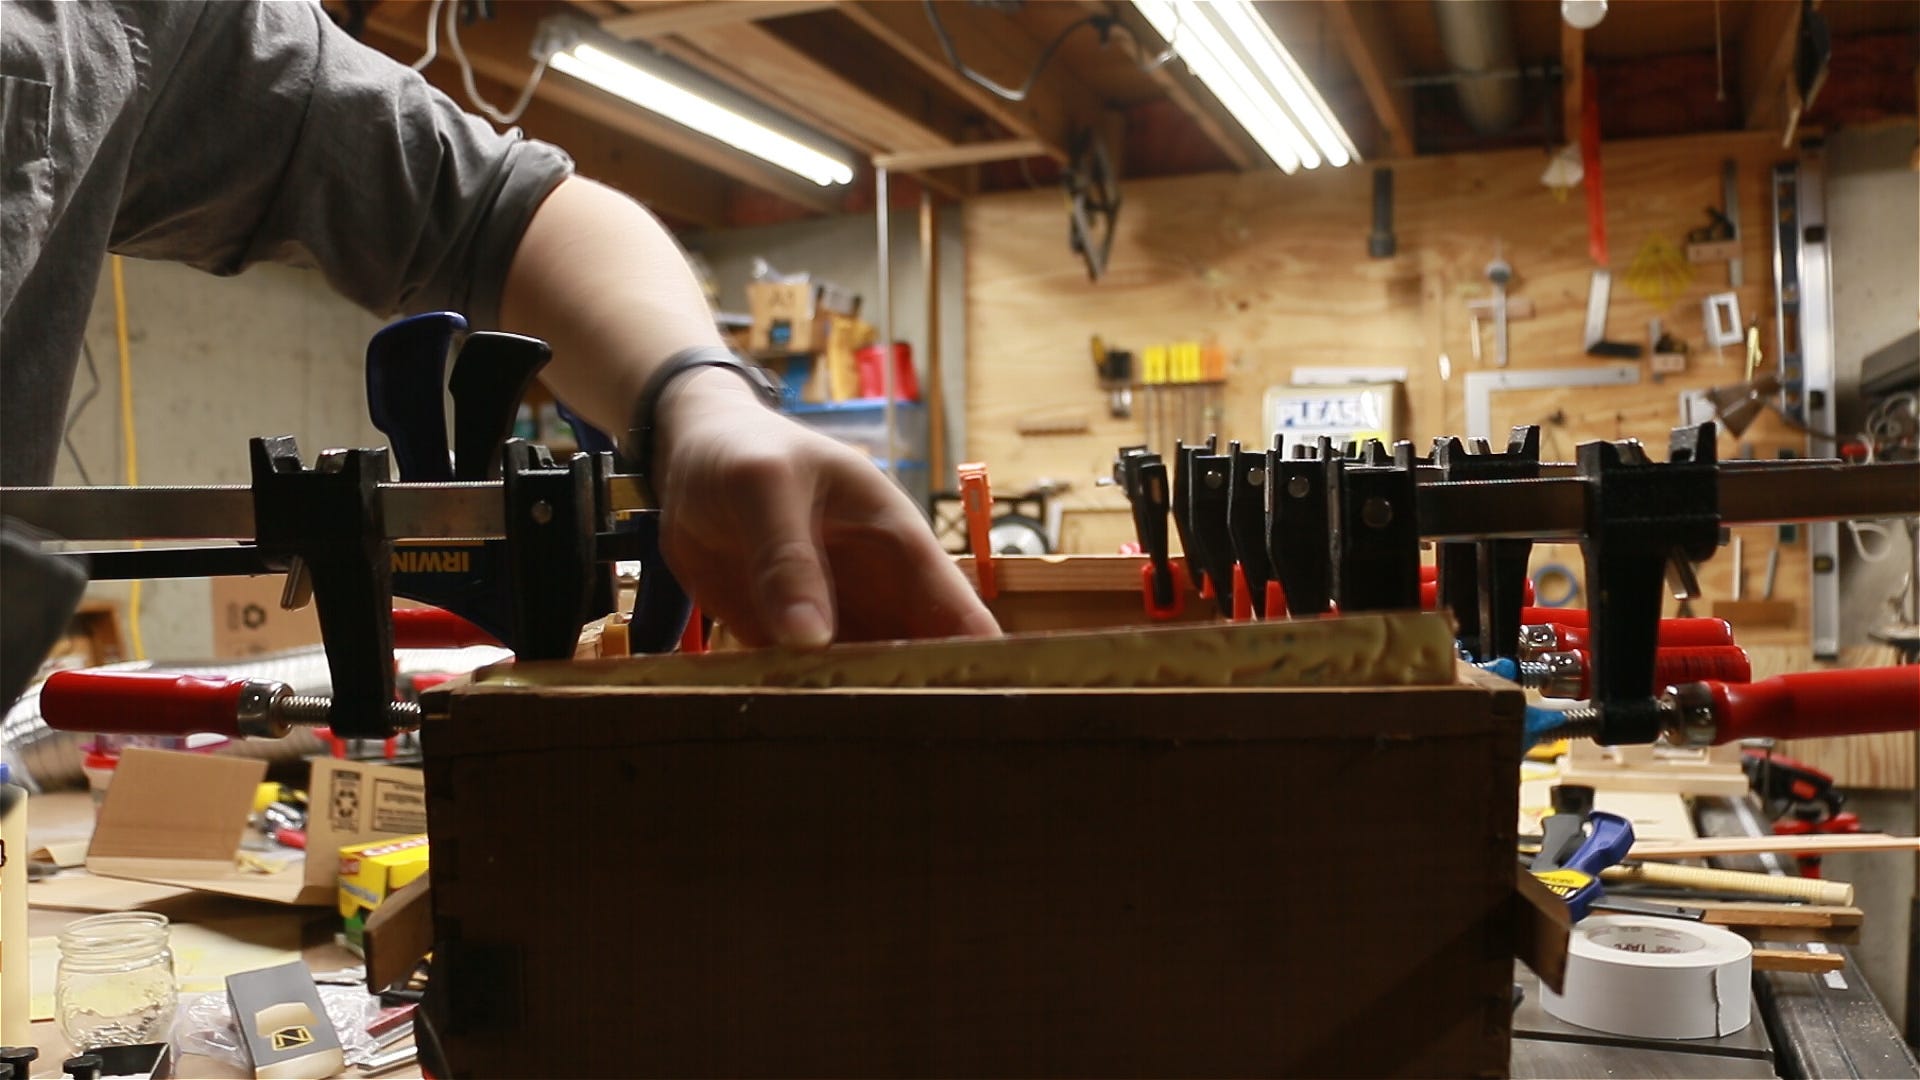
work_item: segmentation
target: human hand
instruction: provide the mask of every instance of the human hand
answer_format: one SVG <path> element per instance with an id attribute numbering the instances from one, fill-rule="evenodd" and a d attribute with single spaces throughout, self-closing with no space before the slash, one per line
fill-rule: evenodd
<path id="1" fill-rule="evenodd" d="M 677 577 L 706 612 L 724 623 L 748 645 L 821 646 L 833 641 L 999 634 L 997 624 L 906 496 L 857 451 L 767 410 L 734 373 L 710 368 L 683 376 L 670 385 L 658 405 L 654 475 L 661 506 L 663 554 Z"/>

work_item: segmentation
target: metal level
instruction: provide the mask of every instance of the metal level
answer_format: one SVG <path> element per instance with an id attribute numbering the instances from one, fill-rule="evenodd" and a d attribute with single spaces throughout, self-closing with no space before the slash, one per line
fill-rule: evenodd
<path id="1" fill-rule="evenodd" d="M 0 488 L 0 513 L 69 541 L 188 540 L 255 540 L 254 492 L 246 485 L 205 486 Z M 505 536 L 505 499 L 500 481 L 482 482 L 379 485 L 386 537 L 397 540 L 477 540 Z M 605 481 L 606 505 L 617 515 L 652 508 L 639 477 L 616 474 Z"/>

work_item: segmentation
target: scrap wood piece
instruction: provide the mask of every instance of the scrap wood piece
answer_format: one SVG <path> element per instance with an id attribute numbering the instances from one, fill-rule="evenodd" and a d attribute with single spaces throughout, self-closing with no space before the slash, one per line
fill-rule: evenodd
<path id="1" fill-rule="evenodd" d="M 1686 906 L 1702 910 L 1702 922 L 1722 926 L 1755 940 L 1782 942 L 1802 942 L 1815 941 L 1832 944 L 1854 944 L 1858 942 L 1864 917 L 1860 908 L 1851 906 L 1791 904 L 1758 902 L 1680 901 Z"/>
<path id="2" fill-rule="evenodd" d="M 405 980 L 433 947 L 433 934 L 430 871 L 390 894 L 367 918 L 363 928 L 363 935 L 368 991 L 376 994 L 390 986 Z"/>
<path id="3" fill-rule="evenodd" d="M 1516 957 L 1538 976 L 1542 984 L 1557 992 L 1563 992 L 1572 920 L 1565 902 L 1529 871 L 1521 867 L 1516 874 L 1513 908 L 1515 923 L 1514 947 Z"/>
<path id="4" fill-rule="evenodd" d="M 1920 851 L 1920 837 L 1891 835 L 1883 832 L 1839 835 L 1736 837 L 1710 837 L 1687 841 L 1651 841 L 1635 844 L 1630 853 L 1633 858 L 1663 860 L 1766 853 L 1823 853 L 1869 851 Z"/>
<path id="5" fill-rule="evenodd" d="M 1847 963 L 1842 954 L 1827 952 L 1810 952 L 1791 949 L 1754 949 L 1752 955 L 1752 970 L 1757 971 L 1773 971 L 1818 974 L 1843 970 Z"/>
<path id="6" fill-rule="evenodd" d="M 959 638 L 917 642 L 854 643 L 817 650 L 782 649 L 531 664 L 501 664 L 480 670 L 473 680 L 479 686 L 538 686 L 769 687 L 799 689 L 872 688 L 1056 688 L 1450 686 L 1459 678 L 1451 620 L 1441 613 L 1385 613 L 1342 618 L 1023 635 L 993 639 Z"/>

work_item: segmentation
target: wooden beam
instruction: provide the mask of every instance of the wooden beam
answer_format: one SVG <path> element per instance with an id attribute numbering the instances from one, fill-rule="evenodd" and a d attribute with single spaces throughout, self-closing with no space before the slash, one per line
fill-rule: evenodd
<path id="1" fill-rule="evenodd" d="M 1577 143 L 1582 126 L 1584 82 L 1585 31 L 1572 26 L 1562 20 L 1561 25 L 1561 47 L 1563 127 L 1562 132 L 1564 140 L 1569 143 Z"/>
<path id="2" fill-rule="evenodd" d="M 876 155 L 873 162 L 876 166 L 899 172 L 918 172 L 926 170 L 1042 156 L 1047 154 L 1047 146 L 1037 138 L 1019 138 L 947 146 L 942 148 Z"/>
<path id="3" fill-rule="evenodd" d="M 837 0 L 694 0 L 694 2 L 648 4 L 648 10 L 602 19 L 599 27 L 609 34 L 628 39 L 648 38 L 726 25 L 735 25 L 834 7 Z"/>
<path id="4" fill-rule="evenodd" d="M 535 97 L 820 214 L 838 212 L 840 195 L 761 160 L 592 87 L 554 72 L 544 76 Z M 534 65 L 528 51 L 543 9 L 530 4 L 497 4 L 495 18 L 461 28 L 462 45 L 475 71 L 511 87 L 523 86 Z M 411 49 L 424 48 L 427 4 L 380 5 L 372 9 L 368 26 L 404 43 Z M 450 66 L 437 63 L 429 76 L 458 103 L 465 100 Z"/>
<path id="5" fill-rule="evenodd" d="M 1746 127 L 1750 130 L 1766 130 L 1782 126 L 1786 119 L 1784 107 L 1800 21 L 1800 4 L 1795 0 L 1771 0 L 1752 4 L 1746 29 L 1740 43 L 1742 101 L 1745 107 Z"/>
<path id="6" fill-rule="evenodd" d="M 1321 8 L 1346 54 L 1379 121 L 1388 151 L 1396 157 L 1412 157 L 1415 153 L 1412 94 L 1408 87 L 1395 84 L 1406 75 L 1387 20 L 1389 13 L 1384 5 L 1356 0 L 1332 0 Z"/>
<path id="7" fill-rule="evenodd" d="M 950 138 L 863 91 L 838 72 L 760 26 L 748 22 L 686 30 L 676 35 L 716 61 L 728 82 L 784 112 L 817 127 L 831 126 L 845 132 L 864 153 L 943 150 L 954 145 Z"/>
<path id="8" fill-rule="evenodd" d="M 1170 101 L 1191 118 L 1212 143 L 1240 170 L 1249 170 L 1266 165 L 1266 158 L 1200 81 L 1177 58 L 1153 69 L 1149 76 L 1162 87 Z M 1118 18 L 1145 51 L 1156 54 L 1167 46 L 1130 4 L 1116 4 L 1108 0 L 1082 0 L 1085 6 Z"/>
<path id="9" fill-rule="evenodd" d="M 635 198 L 665 218 L 706 229 L 728 226 L 728 193 L 732 183 L 727 177 L 675 155 L 659 153 L 649 145 L 537 96 L 519 122 L 529 136 L 558 146 L 574 158 L 577 174 L 605 183 Z M 418 51 L 413 44 L 392 35 L 379 26 L 369 25 L 366 43 L 392 55 L 406 56 Z M 477 88 L 491 101 L 509 100 L 518 89 L 477 74 Z M 458 86 L 449 61 L 445 70 L 432 72 L 448 87 Z"/>
<path id="10" fill-rule="evenodd" d="M 1038 140 L 1045 154 L 1066 163 L 1075 129 L 1093 124 L 1100 110 L 1100 100 L 1056 59 L 1042 70 L 1025 101 L 1009 102 L 962 75 L 948 60 L 921 3 L 869 0 L 844 4 L 839 10 L 857 25 L 906 58 L 941 85 L 1017 136 Z M 1019 84 L 1031 70 L 1040 47 L 1008 17 L 973 6 L 947 2 L 939 8 L 956 52 L 969 67 L 1005 84 Z"/>

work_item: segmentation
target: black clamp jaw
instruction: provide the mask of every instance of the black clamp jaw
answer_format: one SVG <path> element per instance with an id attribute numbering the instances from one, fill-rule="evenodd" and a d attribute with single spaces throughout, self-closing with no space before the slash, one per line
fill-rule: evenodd
<path id="1" fill-rule="evenodd" d="M 1322 442 L 1331 534 L 1328 554 L 1334 568 L 1333 597 L 1343 613 L 1388 610 L 1420 610 L 1420 541 L 1416 494 L 1416 461 L 1409 442 L 1399 442 L 1391 453 L 1377 440 L 1368 440 L 1351 460 L 1332 454 L 1330 444 Z"/>
<path id="2" fill-rule="evenodd" d="M 1586 581 L 1605 584 L 1588 590 L 1591 632 L 1591 697 L 1600 719 L 1598 741 L 1604 744 L 1651 743 L 1662 733 L 1662 716 L 1654 676 L 1663 582 L 1671 577 L 1679 594 L 1698 595 L 1692 564 L 1708 559 L 1720 541 L 1719 490 L 1714 423 L 1673 429 L 1668 462 L 1654 464 L 1637 441 L 1585 443 L 1577 448 L 1577 469 L 1587 488 L 1587 519 L 1582 543 Z"/>
<path id="3" fill-rule="evenodd" d="M 1200 453 L 1198 448 L 1187 460 L 1187 485 L 1190 520 L 1186 540 L 1190 555 L 1203 572 L 1211 588 L 1216 608 L 1221 616 L 1232 615 L 1235 554 L 1230 522 L 1232 454 Z M 1207 450 L 1212 451 L 1214 442 L 1211 438 Z"/>
<path id="4" fill-rule="evenodd" d="M 1145 446 L 1121 447 L 1113 467 L 1113 478 L 1128 498 L 1141 550 L 1149 560 L 1148 598 L 1152 612 L 1173 612 L 1184 601 L 1170 556 L 1168 521 L 1171 506 L 1170 483 L 1167 466 L 1159 454 L 1153 453 Z"/>
<path id="5" fill-rule="evenodd" d="M 1476 661 L 1518 658 L 1520 621 L 1532 541 L 1523 538 L 1441 542 L 1436 547 L 1438 605 L 1452 611 L 1463 646 Z M 1432 460 L 1442 482 L 1521 480 L 1536 479 L 1540 474 L 1540 429 L 1536 426 L 1516 426 L 1511 430 L 1505 453 L 1493 453 L 1486 440 L 1476 438 L 1466 445 L 1457 437 L 1435 438 Z"/>
<path id="6" fill-rule="evenodd" d="M 1330 452 L 1331 443 L 1322 438 L 1319 450 L 1305 444 L 1294 444 L 1291 457 L 1284 454 L 1280 435 L 1275 437 L 1275 446 L 1267 452 L 1264 491 L 1266 515 L 1266 542 L 1269 558 L 1280 581 L 1291 616 L 1313 618 L 1330 610 L 1332 595 L 1330 551 L 1332 542 L 1326 469 L 1319 454 Z"/>
<path id="7" fill-rule="evenodd" d="M 1243 450 L 1240 442 L 1229 443 L 1228 464 L 1228 532 L 1234 556 L 1241 569 L 1254 618 L 1266 618 L 1267 583 L 1276 576 L 1268 543 L 1265 450 Z"/>
<path id="8" fill-rule="evenodd" d="M 387 539 L 379 487 L 388 477 L 388 454 L 384 448 L 335 451 L 310 468 L 304 466 L 292 435 L 250 440 L 250 464 L 257 545 L 261 553 L 299 560 L 312 585 L 331 677 L 330 729 L 340 738 L 383 738 L 393 734 L 388 707 L 395 698 L 392 617 L 392 542 Z"/>

